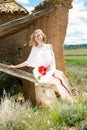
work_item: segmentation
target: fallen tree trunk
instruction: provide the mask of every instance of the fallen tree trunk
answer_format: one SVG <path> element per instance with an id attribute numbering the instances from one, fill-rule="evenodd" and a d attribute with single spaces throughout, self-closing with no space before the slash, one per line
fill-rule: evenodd
<path id="1" fill-rule="evenodd" d="M 30 81 L 36 83 L 36 81 L 32 73 L 26 72 L 22 70 L 18 69 L 13 68 L 15 69 L 12 68 L 8 68 L 8 65 L 7 65 L 0 63 L 0 71 L 14 76 L 20 78 Z M 53 88 L 55 87 L 49 84 L 44 83 L 40 83 L 40 85 L 38 82 L 38 85 L 44 87 L 46 87 L 47 84 L 49 88 Z"/>
<path id="2" fill-rule="evenodd" d="M 49 107 L 54 104 L 57 100 L 56 93 L 55 95 L 56 87 L 55 85 L 47 84 L 37 84 L 33 85 L 35 86 L 35 96 L 32 90 L 32 94 L 34 98 L 35 98 L 36 102 L 37 105 L 45 108 Z M 26 79 L 27 80 L 35 83 L 36 81 L 34 78 L 33 74 L 29 73 L 19 69 L 16 69 L 8 68 L 8 65 L 5 65 L 0 63 L 0 71 L 3 72 L 4 72 L 11 75 L 15 76 L 19 78 Z M 33 103 L 32 99 L 31 102 Z M 32 86 L 31 86 L 32 88 L 34 87 Z M 31 90 L 30 88 L 29 92 Z"/>
<path id="3" fill-rule="evenodd" d="M 45 15 L 46 15 L 55 9 L 56 8 L 52 6 L 52 7 L 44 9 L 38 12 L 34 13 L 33 13 L 30 15 L 28 15 L 24 17 L 17 19 L 11 21 L 4 24 L 0 25 L 0 38 L 13 34 L 19 31 L 24 28 L 28 25 L 34 20 Z"/>
<path id="4" fill-rule="evenodd" d="M 14 76 L 20 78 L 28 80 L 32 82 L 35 82 L 35 80 L 32 74 L 19 69 L 16 69 L 8 68 L 8 65 L 2 64 L 0 62 L 0 70 L 1 72 L 5 72 L 6 73 Z"/>

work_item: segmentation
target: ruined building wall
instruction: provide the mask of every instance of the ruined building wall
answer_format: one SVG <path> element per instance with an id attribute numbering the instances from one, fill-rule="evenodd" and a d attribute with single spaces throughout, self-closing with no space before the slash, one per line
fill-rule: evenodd
<path id="1" fill-rule="evenodd" d="M 68 22 L 68 9 L 66 8 L 57 7 L 54 11 L 49 14 L 38 19 L 34 21 L 25 29 L 15 34 L 0 40 L 1 51 L 0 52 L 1 53 L 0 56 L 1 56 L 0 60 L 10 60 L 12 62 L 17 63 L 23 61 L 27 57 L 29 52 L 28 41 L 31 34 L 35 29 L 40 28 L 43 30 L 47 37 L 47 43 L 49 43 L 53 45 L 53 48 L 55 53 L 57 69 L 59 69 L 65 72 L 65 67 L 63 51 L 64 47 L 64 40 L 66 35 L 66 31 Z M 26 51 L 26 55 L 25 53 Z"/>

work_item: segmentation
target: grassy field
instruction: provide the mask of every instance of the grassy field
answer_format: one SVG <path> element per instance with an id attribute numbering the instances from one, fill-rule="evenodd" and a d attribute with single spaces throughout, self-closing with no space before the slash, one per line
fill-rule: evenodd
<path id="1" fill-rule="evenodd" d="M 68 102 L 60 100 L 55 104 L 49 109 L 43 109 L 36 107 L 38 106 L 32 107 L 33 106 L 29 103 L 31 102 L 23 102 L 21 105 L 19 102 L 15 102 L 13 98 L 7 98 L 7 97 L 1 100 L 0 111 L 0 130 L 87 130 L 87 49 L 65 49 L 64 55 L 65 55 L 66 66 L 67 70 L 67 75 L 73 95 L 74 101 L 71 105 L 69 102 Z"/>
<path id="2" fill-rule="evenodd" d="M 77 49 L 65 49 L 64 52 L 65 60 L 67 65 L 69 66 L 73 65 L 74 66 L 75 65 L 85 67 L 87 67 L 87 49 L 83 49 L 79 48 Z"/>
<path id="3" fill-rule="evenodd" d="M 74 87 L 79 88 L 79 89 L 87 91 L 87 49 L 77 48 L 79 49 L 65 49 L 64 51 L 64 55 L 66 63 L 67 70 L 68 74 L 69 81 L 71 86 Z"/>

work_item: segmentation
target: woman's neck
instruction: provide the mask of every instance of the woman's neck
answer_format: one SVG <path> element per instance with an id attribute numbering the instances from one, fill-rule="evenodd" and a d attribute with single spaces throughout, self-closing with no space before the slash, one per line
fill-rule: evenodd
<path id="1" fill-rule="evenodd" d="M 38 43 L 37 47 L 43 47 L 44 43 L 42 42 L 43 43 Z"/>

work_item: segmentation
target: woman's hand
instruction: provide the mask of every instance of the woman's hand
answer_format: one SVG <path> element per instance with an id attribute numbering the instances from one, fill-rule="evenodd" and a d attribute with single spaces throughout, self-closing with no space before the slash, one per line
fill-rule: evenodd
<path id="1" fill-rule="evenodd" d="M 21 68 L 27 66 L 27 64 L 25 60 L 24 62 L 16 65 L 8 65 L 8 68 Z"/>
<path id="2" fill-rule="evenodd" d="M 15 68 L 15 66 L 13 65 L 8 65 L 8 68 Z"/>
<path id="3" fill-rule="evenodd" d="M 51 66 L 50 64 L 46 66 L 47 70 L 49 70 Z"/>

